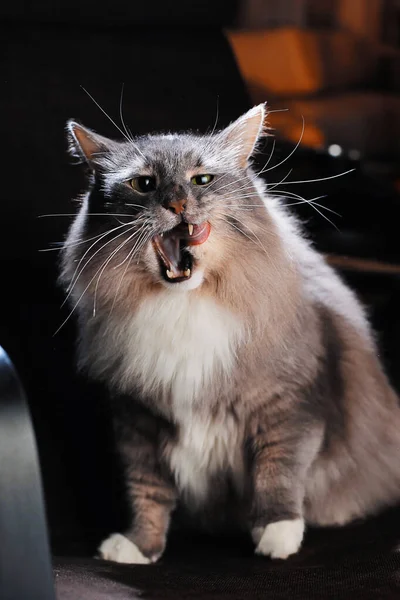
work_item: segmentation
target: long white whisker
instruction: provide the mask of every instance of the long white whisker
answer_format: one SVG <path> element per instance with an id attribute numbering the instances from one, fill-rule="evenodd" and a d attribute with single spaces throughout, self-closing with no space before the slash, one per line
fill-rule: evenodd
<path id="1" fill-rule="evenodd" d="M 108 114 L 87 90 L 81 85 L 81 88 L 89 97 L 101 111 L 110 121 L 123 136 L 127 141 L 131 141 L 129 139 L 123 131 Z"/>
<path id="2" fill-rule="evenodd" d="M 316 202 L 315 203 L 315 199 L 311 199 L 310 201 L 313 205 L 314 204 L 322 209 L 323 209 L 341 218 L 342 216 L 341 214 L 323 205 Z M 324 196 L 323 196 L 321 197 L 326 197 Z"/>
<path id="3" fill-rule="evenodd" d="M 214 125 L 210 134 L 209 133 L 209 138 L 210 138 L 203 151 L 204 154 L 207 154 L 212 146 L 214 142 L 214 140 L 213 135 L 217 126 L 218 121 L 219 117 L 219 96 L 217 96 L 216 116 L 215 120 Z"/>
<path id="4" fill-rule="evenodd" d="M 124 206 L 133 207 L 142 208 L 143 210 L 143 205 L 128 203 L 124 203 Z"/>
<path id="5" fill-rule="evenodd" d="M 212 137 L 214 133 L 218 123 L 219 115 L 219 96 L 217 96 L 217 100 L 216 115 L 214 125 L 210 135 Z"/>
<path id="6" fill-rule="evenodd" d="M 273 142 L 272 148 L 270 154 L 270 155 L 266 163 L 262 169 L 261 173 L 262 171 L 263 173 L 263 169 L 264 169 L 267 167 L 271 160 L 273 156 L 276 144 L 276 140 L 274 137 Z M 258 172 L 256 175 L 258 176 Z"/>
<path id="7" fill-rule="evenodd" d="M 267 117 L 270 114 L 274 113 L 283 112 L 287 112 L 290 110 L 287 108 L 283 108 L 285 109 L 279 109 L 267 110 Z"/>
<path id="8" fill-rule="evenodd" d="M 116 255 L 138 232 L 135 232 L 125 240 L 113 251 L 108 258 L 103 264 L 100 271 L 95 287 L 94 297 L 93 304 L 93 312 L 92 314 L 94 318 L 96 315 L 97 297 L 98 287 L 103 273 L 106 268 L 110 262 Z"/>
<path id="9" fill-rule="evenodd" d="M 108 213 L 104 212 L 102 213 L 86 213 L 86 216 L 93 216 L 116 217 L 130 217 L 135 216 L 129 214 L 125 215 L 124 213 Z M 54 214 L 50 214 L 38 215 L 37 218 L 58 217 L 76 217 L 78 213 L 56 213 Z M 129 206 L 137 206 L 141 208 L 143 208 L 143 206 L 137 205 L 126 205 Z"/>
<path id="10" fill-rule="evenodd" d="M 77 241 L 69 243 L 65 241 L 63 242 L 51 242 L 54 244 L 58 244 L 60 247 L 55 248 L 39 249 L 39 252 L 57 251 L 61 251 L 65 248 L 75 247 L 79 245 L 87 243 L 95 239 L 102 237 L 104 234 L 104 232 L 86 239 L 81 239 Z M 115 228 L 109 230 L 109 234 L 116 230 L 126 226 L 130 225 L 135 221 L 130 221 L 130 222 L 122 224 Z"/>
<path id="11" fill-rule="evenodd" d="M 139 236 L 139 240 L 136 241 L 136 245 L 140 239 L 140 234 L 144 232 L 142 231 L 145 230 L 148 225 L 148 222 L 144 222 L 137 232 Z M 114 269 L 116 269 L 124 264 L 127 259 L 126 257 L 122 262 L 115 266 L 114 265 Z"/>
<path id="12" fill-rule="evenodd" d="M 110 121 L 123 136 L 126 140 L 132 144 L 140 155 L 144 158 L 146 157 L 144 155 L 140 150 L 132 141 L 122 130 L 101 106 L 87 90 L 81 85 L 82 86 L 80 86 L 83 90 L 95 104 Z"/>
<path id="13" fill-rule="evenodd" d="M 114 308 L 116 300 L 124 278 L 128 270 L 135 253 L 138 246 L 139 240 L 133 246 L 127 256 L 129 259 L 122 275 L 119 282 L 114 296 L 113 303 L 110 310 L 110 316 Z M 152 227 L 150 230 L 146 232 L 143 242 L 140 242 L 142 247 L 144 247 L 146 243 L 151 237 L 154 230 Z"/>
<path id="14" fill-rule="evenodd" d="M 285 185 L 302 184 L 306 183 L 310 183 L 321 182 L 334 179 L 340 177 L 344 176 L 356 170 L 353 168 L 341 173 L 335 175 L 322 178 L 306 180 L 298 181 L 293 181 L 285 182 Z M 273 187 L 279 186 L 283 182 L 279 182 L 279 183 L 273 185 Z M 269 188 L 272 189 L 274 188 Z"/>
<path id="15" fill-rule="evenodd" d="M 124 81 L 122 84 L 121 91 L 119 107 L 119 110 L 121 123 L 128 139 L 128 140 L 132 142 L 133 141 L 132 136 L 132 135 L 128 130 L 125 124 L 123 116 L 123 112 L 122 108 L 123 104 L 124 84 Z"/>
<path id="16" fill-rule="evenodd" d="M 220 192 L 224 189 L 225 189 L 242 181 L 246 180 L 246 177 L 239 177 L 241 178 L 237 178 L 233 181 L 219 188 L 218 187 L 218 192 Z M 236 190 L 234 191 L 240 191 L 248 186 L 250 189 L 251 183 L 252 182 L 248 181 L 247 180 L 245 186 L 240 187 Z M 229 176 L 228 175 L 227 173 L 226 175 L 221 177 L 216 181 L 221 181 L 225 176 Z M 211 189 L 214 184 L 215 183 L 211 183 L 211 185 L 207 187 L 209 188 L 207 189 Z"/>
<path id="17" fill-rule="evenodd" d="M 239 220 L 235 217 L 233 217 L 233 218 L 247 228 L 254 236 L 257 239 L 258 243 L 257 245 L 264 251 L 268 257 L 268 254 L 266 250 L 257 236 L 249 229 L 247 225 L 245 225 Z M 227 221 L 229 225 L 230 225 L 235 228 L 251 241 L 255 244 L 257 242 L 248 235 L 241 229 L 230 221 Z M 229 218 L 232 218 L 232 215 L 228 215 L 224 213 L 219 213 Z"/>
<path id="18" fill-rule="evenodd" d="M 272 186 L 267 185 L 267 192 L 268 194 L 271 190 L 285 182 L 288 177 L 289 177 L 293 170 L 294 169 L 290 169 L 289 171 L 283 178 L 280 182 L 270 185 Z"/>
<path id="19" fill-rule="evenodd" d="M 108 245 L 123 235 L 127 233 L 133 229 L 133 227 L 125 231 L 121 232 L 109 240 L 99 248 L 91 255 L 89 259 L 78 273 L 78 271 L 82 262 L 92 247 L 96 245 L 100 240 L 97 241 L 89 247 L 79 261 L 77 266 L 71 279 L 70 284 L 68 288 L 68 293 L 61 306 L 62 307 L 64 306 L 71 294 L 76 284 L 83 272 L 95 256 Z M 110 232 L 106 232 L 103 237 L 104 237 Z"/>
<path id="20" fill-rule="evenodd" d="M 304 198 L 302 200 L 307 204 L 314 208 L 315 211 L 327 221 L 338 231 L 340 231 L 336 224 L 334 223 L 324 214 L 317 208 L 318 204 L 312 201 L 311 201 Z M 299 202 L 300 204 L 304 202 Z M 330 211 L 333 212 L 335 211 Z"/>
<path id="21" fill-rule="evenodd" d="M 337 216 L 341 217 L 343 216 L 339 213 L 315 201 L 326 196 L 318 196 L 318 197 L 310 199 L 303 199 L 293 203 L 285 204 L 285 207 L 290 207 L 305 204 L 312 204 L 321 208 Z"/>
<path id="22" fill-rule="evenodd" d="M 98 239 L 92 244 L 90 246 L 85 252 L 79 261 L 71 280 L 70 286 L 72 285 L 76 273 L 79 269 L 80 265 L 86 256 L 94 246 L 107 236 L 115 231 L 119 230 L 126 226 L 125 223 L 124 225 L 120 225 L 112 229 L 102 233 L 100 236 L 94 236 Z M 106 245 L 124 233 L 125 232 L 121 232 L 121 233 L 114 237 L 99 249 L 100 250 Z M 132 221 L 128 225 L 132 225 L 136 222 Z"/>
<path id="23" fill-rule="evenodd" d="M 260 247 L 260 248 L 266 255 L 269 260 L 271 258 L 269 254 L 264 246 L 261 241 L 255 233 L 255 232 L 250 229 L 246 223 L 246 225 L 235 217 L 233 218 L 240 223 L 244 227 L 246 227 L 255 239 L 246 234 L 245 231 L 232 223 L 230 220 L 228 224 L 232 226 L 236 229 L 251 241 L 251 242 Z M 272 260 L 270 263 L 279 278 L 282 276 L 279 270 Z M 272 235 L 278 237 L 277 235 L 272 232 L 267 231 L 268 235 Z M 224 215 L 227 216 L 232 217 L 232 215 Z"/>
<path id="24" fill-rule="evenodd" d="M 84 295 L 96 277 L 99 272 L 102 268 L 104 264 L 104 262 L 99 269 L 98 269 L 85 288 L 79 298 L 70 312 L 66 318 L 59 327 L 54 334 L 54 336 L 56 335 L 68 321 L 71 317 L 72 315 L 75 311 Z M 119 249 L 119 247 L 115 250 L 114 250 L 108 260 L 111 260 L 113 256 Z M 130 239 L 128 237 L 128 240 L 125 240 L 124 243 Z"/>
<path id="25" fill-rule="evenodd" d="M 294 154 L 301 143 L 304 135 L 305 127 L 305 120 L 303 114 L 302 116 L 302 129 L 301 134 L 299 140 L 293 149 L 286 158 L 277 164 L 267 169 L 265 167 L 260 171 L 257 174 L 257 176 L 277 168 L 286 162 Z"/>

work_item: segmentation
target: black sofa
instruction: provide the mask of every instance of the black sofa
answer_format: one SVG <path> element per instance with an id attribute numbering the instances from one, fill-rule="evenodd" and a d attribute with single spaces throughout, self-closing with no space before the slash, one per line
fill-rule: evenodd
<path id="1" fill-rule="evenodd" d="M 252 105 L 221 29 L 234 21 L 237 5 L 223 0 L 164 3 L 156 1 L 141 4 L 120 0 L 105 8 L 88 0 L 78 3 L 40 1 L 34 5 L 16 0 L 0 7 L 2 171 L 1 267 L 3 284 L 0 299 L 0 342 L 11 357 L 26 390 L 38 447 L 53 557 L 55 586 L 59 600 L 150 598 L 274 598 L 297 599 L 398 598 L 400 591 L 400 554 L 394 550 L 400 541 L 400 514 L 396 508 L 377 518 L 342 530 L 309 531 L 302 553 L 286 562 L 274 562 L 254 557 L 249 539 L 216 539 L 201 535 L 173 536 L 165 558 L 153 567 L 115 565 L 92 559 L 100 539 L 123 524 L 126 513 L 120 476 L 115 458 L 104 390 L 76 376 L 74 365 L 75 326 L 72 318 L 55 337 L 54 333 L 67 314 L 60 306 L 63 298 L 57 287 L 57 251 L 39 252 L 62 240 L 71 218 L 41 216 L 75 212 L 71 199 L 80 192 L 83 174 L 67 157 L 63 127 L 70 116 L 111 137 L 120 134 L 83 90 L 82 85 L 118 123 L 122 83 L 124 120 L 135 134 L 153 130 L 212 129 L 218 108 L 218 126 L 224 126 Z M 358 172 L 329 184 L 329 207 L 342 213 L 339 234 L 307 206 L 297 207 L 317 245 L 325 252 L 372 259 L 394 266 L 400 263 L 395 218 L 400 199 L 393 188 L 355 165 Z M 38 579 L 46 584 L 46 547 L 35 466 L 32 472 L 32 503 L 25 489 L 18 513 L 6 510 L 12 496 L 6 493 L 20 476 L 18 461 L 9 454 L 0 472 L 0 556 L 0 598 L 23 600 L 45 598 L 30 573 L 39 572 L 28 556 L 10 572 L 6 539 L 15 547 L 23 545 L 42 557 L 43 577 Z M 383 269 L 354 268 L 351 264 L 342 271 L 368 303 L 393 380 L 399 384 L 399 274 Z M 297 179 L 320 178 L 348 169 L 348 161 L 331 159 L 324 153 L 299 151 L 289 160 Z M 328 191 L 322 183 L 317 188 L 289 188 L 312 198 Z M 31 586 L 11 593 L 10 576 L 16 581 L 25 574 Z M 19 518 L 22 514 L 39 529 L 29 540 Z M 276 150 L 276 163 L 292 149 L 282 142 Z M 29 420 L 23 407 L 20 413 L 29 436 Z M 287 171 L 275 170 L 272 181 L 279 181 Z M 21 443 L 21 452 L 34 452 Z"/>

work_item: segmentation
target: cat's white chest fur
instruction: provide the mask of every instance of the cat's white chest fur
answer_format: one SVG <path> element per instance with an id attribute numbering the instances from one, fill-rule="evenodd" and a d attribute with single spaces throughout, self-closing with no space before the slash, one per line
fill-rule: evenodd
<path id="1" fill-rule="evenodd" d="M 161 293 L 144 301 L 129 324 L 124 336 L 128 346 L 124 354 L 123 377 L 138 381 L 144 393 L 172 408 L 172 417 L 179 429 L 179 439 L 170 457 L 170 464 L 178 486 L 200 501 L 206 493 L 210 475 L 221 469 L 228 468 L 237 462 L 238 433 L 233 417 L 214 420 L 207 406 L 199 406 L 204 400 L 204 393 L 209 389 L 211 394 L 214 377 L 229 376 L 235 361 L 235 351 L 243 336 L 244 330 L 243 325 L 237 317 L 210 298 L 200 296 L 193 292 L 182 293 L 166 290 Z"/>

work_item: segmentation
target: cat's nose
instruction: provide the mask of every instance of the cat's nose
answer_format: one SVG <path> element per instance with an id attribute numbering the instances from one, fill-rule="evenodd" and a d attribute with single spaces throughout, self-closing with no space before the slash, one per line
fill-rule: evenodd
<path id="1" fill-rule="evenodd" d="M 169 200 L 165 201 L 163 205 L 166 209 L 170 210 L 176 214 L 181 214 L 186 208 L 187 200 L 185 199 L 175 199 L 173 200 Z"/>

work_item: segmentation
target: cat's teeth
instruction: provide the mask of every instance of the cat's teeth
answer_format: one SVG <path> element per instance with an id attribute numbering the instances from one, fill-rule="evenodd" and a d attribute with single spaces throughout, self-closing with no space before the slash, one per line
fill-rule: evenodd
<path id="1" fill-rule="evenodd" d="M 191 236 L 193 234 L 193 230 L 194 228 L 193 224 L 189 223 L 188 226 L 189 235 Z"/>
<path id="2" fill-rule="evenodd" d="M 164 235 L 164 233 L 162 233 L 161 232 L 160 237 L 163 237 Z"/>
<path id="3" fill-rule="evenodd" d="M 175 278 L 174 274 L 170 270 L 166 270 L 167 277 L 170 279 L 171 279 Z"/>
<path id="4" fill-rule="evenodd" d="M 191 273 L 191 271 L 189 268 L 184 271 L 184 275 L 187 277 L 189 277 Z"/>

